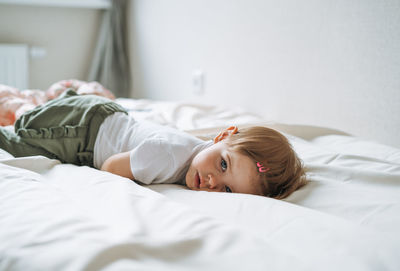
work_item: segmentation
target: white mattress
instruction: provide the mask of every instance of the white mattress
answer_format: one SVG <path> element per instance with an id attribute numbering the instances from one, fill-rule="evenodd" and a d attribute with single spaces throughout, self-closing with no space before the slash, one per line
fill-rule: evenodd
<path id="1" fill-rule="evenodd" d="M 156 185 L 144 187 L 124 178 L 90 168 L 64 164 L 42 157 L 14 158 L 0 151 L 0 270 L 400 270 L 400 260 L 398 256 L 400 249 L 400 150 L 349 136 L 335 134 L 307 136 L 308 140 L 287 134 L 305 164 L 310 183 L 283 201 L 250 195 L 191 191 L 179 185 Z M 186 130 L 231 124 L 242 124 L 260 122 L 261 118 L 242 112 L 210 107 L 212 114 L 200 106 L 124 100 L 120 103 L 128 107 L 137 118 L 147 118 Z M 179 113 L 180 108 L 186 108 L 185 114 Z"/>

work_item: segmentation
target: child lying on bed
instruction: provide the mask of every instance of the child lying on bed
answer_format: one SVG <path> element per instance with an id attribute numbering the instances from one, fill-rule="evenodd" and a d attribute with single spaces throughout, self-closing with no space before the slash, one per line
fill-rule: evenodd
<path id="1" fill-rule="evenodd" d="M 116 174 L 145 184 L 158 183 L 177 183 L 185 185 L 191 189 L 220 192 L 230 192 L 263 195 L 276 198 L 284 198 L 306 183 L 301 162 L 285 137 L 276 131 L 265 127 L 253 127 L 238 131 L 236 127 L 230 127 L 223 131 L 212 141 L 204 141 L 183 132 L 167 127 L 144 121 L 136 121 L 119 105 L 106 98 L 92 95 L 77 95 L 75 91 L 69 90 L 59 97 L 24 114 L 15 123 L 15 132 L 0 127 L 0 147 L 17 157 L 36 155 L 40 155 L 59 160 L 64 163 L 89 166 Z"/>

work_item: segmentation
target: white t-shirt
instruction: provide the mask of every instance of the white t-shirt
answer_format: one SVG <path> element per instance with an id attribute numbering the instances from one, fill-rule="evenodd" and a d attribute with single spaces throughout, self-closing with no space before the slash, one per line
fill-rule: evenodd
<path id="1" fill-rule="evenodd" d="M 100 169 L 105 160 L 111 156 L 118 153 L 130 151 L 130 161 L 131 171 L 136 180 L 144 184 L 157 183 L 185 183 L 185 176 L 189 166 L 194 156 L 202 150 L 213 144 L 212 141 L 204 141 L 188 134 L 172 128 L 145 121 L 137 121 L 130 116 L 123 113 L 118 112 L 106 118 L 99 129 L 94 148 L 94 167 Z"/>

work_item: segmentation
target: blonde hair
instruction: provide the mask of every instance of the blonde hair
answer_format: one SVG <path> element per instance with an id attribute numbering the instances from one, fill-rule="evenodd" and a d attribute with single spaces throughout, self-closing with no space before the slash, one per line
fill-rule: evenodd
<path id="1" fill-rule="evenodd" d="M 263 195 L 278 199 L 282 199 L 288 196 L 293 192 L 303 186 L 307 183 L 303 166 L 301 161 L 293 149 L 287 138 L 277 131 L 266 127 L 258 126 L 248 128 L 240 129 L 238 133 L 231 135 L 227 141 L 230 149 L 247 156 L 254 161 L 254 166 L 259 176 Z M 267 170 L 264 172 L 260 172 L 257 163 L 260 163 Z"/>

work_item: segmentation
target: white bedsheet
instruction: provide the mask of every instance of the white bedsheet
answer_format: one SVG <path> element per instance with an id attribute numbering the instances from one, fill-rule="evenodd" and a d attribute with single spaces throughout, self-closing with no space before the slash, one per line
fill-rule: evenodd
<path id="1" fill-rule="evenodd" d="M 345 157 L 351 150 L 350 146 L 361 147 L 359 152 L 365 152 L 371 145 L 364 141 L 362 148 L 354 138 L 330 136 L 317 139 L 312 143 L 296 138 L 291 139 L 308 166 L 311 183 L 284 201 L 248 195 L 190 191 L 178 185 L 161 185 L 142 187 L 127 179 L 86 167 L 60 164 L 56 161 L 41 157 L 18 158 L 2 157 L 0 164 L 1 179 L 0 186 L 0 270 L 121 270 L 137 268 L 147 270 L 266 270 L 318 270 L 322 267 L 326 270 L 400 270 L 399 215 L 400 208 L 398 151 L 394 150 L 380 156 L 379 160 L 363 156 Z M 334 153 L 344 147 L 342 156 Z"/>
<path id="2" fill-rule="evenodd" d="M 251 232 L 273 242 L 309 263 L 324 262 L 323 269 L 331 267 L 335 270 L 397 270 L 400 266 L 398 255 L 400 243 L 400 150 L 394 148 L 348 136 L 338 135 L 321 136 L 308 141 L 293 136 L 287 135 L 306 165 L 309 184 L 282 201 L 267 201 L 263 198 L 245 195 L 238 195 L 233 199 L 230 195 L 214 193 L 188 191 L 183 188 L 162 185 L 150 187 L 170 198 L 204 213 L 247 229 Z"/>
<path id="3" fill-rule="evenodd" d="M 287 135 L 305 163 L 310 183 L 283 201 L 249 195 L 190 191 L 179 185 L 156 185 L 144 187 L 124 178 L 90 168 L 67 165 L 42 157 L 14 158 L 0 150 L 0 270 L 363 270 L 400 270 L 400 196 L 400 150 L 349 136 L 329 135 L 311 137 L 308 141 L 295 136 Z M 182 129 L 206 127 L 206 111 L 196 113 L 203 124 L 199 125 L 189 117 L 178 126 Z M 238 123 L 258 121 L 257 117 L 238 114 L 243 117 Z M 214 125 L 225 125 L 222 111 L 220 116 Z M 167 114 L 165 124 L 169 124 L 173 117 Z M 236 113 L 226 113 L 231 117 Z"/>
<path id="4" fill-rule="evenodd" d="M 143 99 L 130 99 L 120 98 L 116 101 L 128 110 L 129 114 L 133 117 L 139 120 L 143 119 L 155 122 L 163 125 L 167 125 L 182 130 L 190 130 L 202 128 L 237 125 L 241 124 L 261 122 L 266 121 L 258 115 L 247 112 L 240 108 L 231 108 L 209 105 L 196 104 L 179 102 L 174 102 L 158 101 Z"/>
<path id="5" fill-rule="evenodd" d="M 228 223 L 224 223 L 168 199 L 127 179 L 86 167 L 59 164 L 53 160 L 39 157 L 16 159 L 3 159 L 0 166 L 2 177 L 0 184 L 0 270 L 7 270 L 204 270 L 210 267 L 220 270 L 245 269 L 249 266 L 254 270 L 263 270 L 267 266 L 277 270 L 283 270 L 295 264 L 300 267 L 304 266 L 304 262 L 296 256 L 283 251 L 272 242 L 258 238 Z M 41 164 L 36 173 L 22 168 L 34 169 L 32 164 Z"/>

